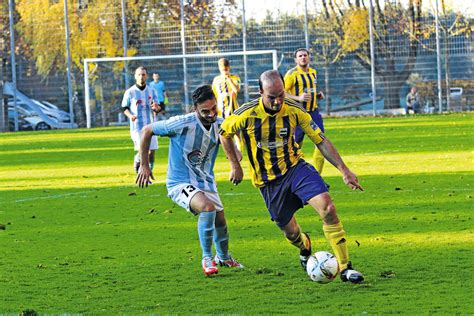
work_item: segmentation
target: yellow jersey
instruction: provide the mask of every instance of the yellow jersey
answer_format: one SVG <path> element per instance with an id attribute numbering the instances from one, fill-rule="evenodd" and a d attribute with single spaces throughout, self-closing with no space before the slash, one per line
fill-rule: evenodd
<path id="1" fill-rule="evenodd" d="M 299 66 L 295 66 L 297 67 L 292 68 L 286 73 L 284 77 L 285 91 L 293 95 L 298 96 L 304 93 L 311 93 L 311 100 L 308 102 L 303 102 L 303 107 L 309 112 L 316 110 L 318 108 L 317 101 L 317 89 L 316 91 L 317 75 L 316 70 L 308 67 L 308 72 L 304 72 Z"/>
<path id="2" fill-rule="evenodd" d="M 225 137 L 231 137 L 240 131 L 240 136 L 242 144 L 246 149 L 251 168 L 252 182 L 256 187 L 263 187 L 269 182 L 282 176 L 301 159 L 302 154 L 294 138 L 295 127 L 300 126 L 316 145 L 323 140 L 321 136 L 322 132 L 305 109 L 296 101 L 286 98 L 279 112 L 272 115 L 266 112 L 261 97 L 243 105 L 223 121 L 219 133 Z"/>
<path id="3" fill-rule="evenodd" d="M 228 85 L 225 79 L 225 76 L 220 75 L 215 77 L 212 84 L 212 88 L 217 101 L 218 111 L 218 116 L 225 118 L 231 115 L 239 106 L 237 100 L 237 93 L 233 92 L 231 88 Z M 240 86 L 240 77 L 236 75 L 231 74 L 230 79 L 238 86 Z"/>

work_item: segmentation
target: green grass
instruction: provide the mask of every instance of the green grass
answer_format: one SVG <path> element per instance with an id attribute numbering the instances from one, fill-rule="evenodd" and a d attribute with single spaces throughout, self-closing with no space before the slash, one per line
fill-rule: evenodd
<path id="1" fill-rule="evenodd" d="M 299 266 L 297 250 L 287 243 L 275 225 L 270 221 L 259 193 L 247 180 L 236 188 L 227 181 L 229 167 L 221 151 L 216 167 L 220 193 L 225 206 L 231 239 L 231 251 L 247 268 L 241 272 L 222 268 L 216 277 L 206 278 L 202 276 L 195 218 L 172 203 L 166 196 L 165 179 L 168 140 L 161 138 L 155 170 L 157 181 L 148 189 L 135 188 L 132 164 L 133 151 L 127 128 L 0 134 L 0 223 L 7 228 L 0 231 L 0 314 L 18 314 L 21 310 L 32 309 L 41 314 L 299 314 L 350 315 L 421 314 L 474 315 L 474 294 L 473 173 L 473 114 L 384 118 L 326 119 L 327 135 L 335 144 L 347 163 L 359 176 L 365 192 L 353 192 L 344 186 L 337 170 L 327 164 L 324 174 L 347 232 L 352 262 L 367 276 L 363 285 L 344 284 L 338 280 L 326 285 L 312 283 Z M 310 232 L 316 249 L 330 250 L 321 230 L 321 222 L 309 207 L 296 213 L 303 230 Z M 307 140 L 303 151 L 310 157 L 312 148 Z"/>

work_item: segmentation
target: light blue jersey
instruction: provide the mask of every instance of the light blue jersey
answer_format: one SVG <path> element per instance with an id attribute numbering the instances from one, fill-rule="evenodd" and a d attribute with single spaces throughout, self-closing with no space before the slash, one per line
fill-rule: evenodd
<path id="1" fill-rule="evenodd" d="M 165 90 L 165 85 L 163 81 L 159 81 L 157 82 L 153 81 L 148 84 L 148 85 L 155 89 L 155 90 L 157 93 L 158 98 L 159 102 L 164 102 L 165 98 L 164 93 L 166 89 Z"/>
<path id="2" fill-rule="evenodd" d="M 140 132 L 143 127 L 153 122 L 152 105 L 153 101 L 158 102 L 158 98 L 155 90 L 147 85 L 144 90 L 140 90 L 136 85 L 132 85 L 125 93 L 121 104 L 122 108 L 128 108 L 132 115 L 135 115 L 137 118 L 133 123 L 130 119 L 130 129 L 131 133 L 136 132 Z"/>
<path id="3" fill-rule="evenodd" d="M 175 186 L 188 183 L 204 191 L 217 192 L 217 188 L 214 176 L 213 168 L 217 156 L 219 143 L 219 136 L 218 132 L 223 119 L 219 118 L 212 124 L 209 130 L 204 127 L 195 112 L 184 115 L 176 116 L 164 121 L 160 121 L 153 123 L 153 134 L 161 136 L 168 136 L 170 141 L 167 176 L 167 185 L 168 191 Z"/>

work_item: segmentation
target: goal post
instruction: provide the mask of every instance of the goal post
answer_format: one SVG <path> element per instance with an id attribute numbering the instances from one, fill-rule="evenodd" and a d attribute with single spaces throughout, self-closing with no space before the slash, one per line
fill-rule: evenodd
<path id="1" fill-rule="evenodd" d="M 278 58 L 276 50 L 255 50 L 251 51 L 227 52 L 203 54 L 188 54 L 124 57 L 96 58 L 84 58 L 84 89 L 85 107 L 87 128 L 110 125 L 110 113 L 117 113 L 120 109 L 121 97 L 125 91 L 123 81 L 123 76 L 133 76 L 131 71 L 127 74 L 123 74 L 123 68 L 118 63 L 127 62 L 129 70 L 134 69 L 140 65 L 147 67 L 150 81 L 154 72 L 159 72 L 160 78 L 165 84 L 168 95 L 172 92 L 172 102 L 174 107 L 179 108 L 184 112 L 189 108 L 190 104 L 186 104 L 189 96 L 188 86 L 193 89 L 202 84 L 211 84 L 213 77 L 219 74 L 217 59 L 224 57 L 229 58 L 231 65 L 231 72 L 241 76 L 243 92 L 247 101 L 249 95 L 256 95 L 255 89 L 258 85 L 258 77 L 260 73 L 270 68 L 278 70 Z M 93 64 L 96 65 L 92 71 L 88 68 Z M 243 98 L 239 93 L 239 100 L 241 105 Z M 187 67 L 183 67 L 183 60 L 186 60 Z M 92 84 L 96 86 L 91 94 Z M 185 85 L 183 78 L 188 78 Z M 186 68 L 187 77 L 183 75 Z M 94 94 L 94 102 L 90 102 Z M 244 79 L 244 73 L 248 74 Z M 245 82 L 245 78 L 250 78 Z"/>

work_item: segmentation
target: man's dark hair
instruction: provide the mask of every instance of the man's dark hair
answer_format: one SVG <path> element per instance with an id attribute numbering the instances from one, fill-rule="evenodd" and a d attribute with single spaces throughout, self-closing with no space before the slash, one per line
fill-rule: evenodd
<path id="1" fill-rule="evenodd" d="M 140 66 L 136 68 L 135 71 L 135 72 L 139 70 L 145 70 L 148 74 L 147 68 L 144 66 Z"/>
<path id="2" fill-rule="evenodd" d="M 208 100 L 215 99 L 215 96 L 211 86 L 209 85 L 204 85 L 197 88 L 197 89 L 193 91 L 192 96 L 194 106 L 196 106 L 200 103 L 202 103 Z"/>
<path id="3" fill-rule="evenodd" d="M 294 53 L 294 58 L 296 58 L 298 52 L 303 51 L 305 51 L 308 55 L 309 57 L 310 53 L 309 50 L 305 48 L 299 48 L 295 50 Z"/>
<path id="4" fill-rule="evenodd" d="M 268 72 L 272 72 L 274 71 L 266 71 L 260 75 L 259 78 L 259 88 L 262 92 L 263 90 L 262 75 L 267 75 L 270 73 Z M 280 73 L 278 73 L 283 83 L 284 85 L 284 78 L 282 74 Z M 276 70 L 275 71 L 276 73 Z"/>

